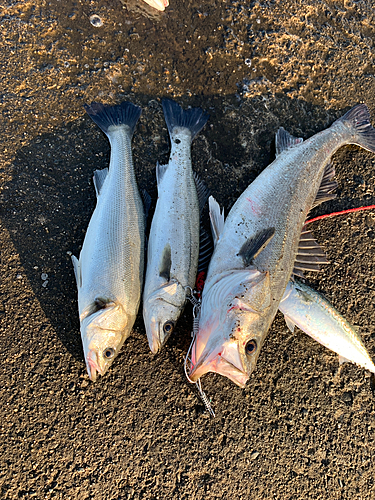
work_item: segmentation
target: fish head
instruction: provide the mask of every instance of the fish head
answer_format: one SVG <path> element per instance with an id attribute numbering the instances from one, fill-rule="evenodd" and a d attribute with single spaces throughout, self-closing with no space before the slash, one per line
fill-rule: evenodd
<path id="1" fill-rule="evenodd" d="M 228 289 L 226 294 L 212 288 L 211 297 L 203 295 L 199 328 L 192 346 L 191 355 L 191 367 L 189 376 L 192 381 L 196 381 L 204 374 L 210 372 L 218 373 L 228 378 L 239 386 L 244 387 L 249 377 L 254 370 L 265 337 L 268 330 L 265 326 L 270 306 L 269 279 L 268 273 L 254 273 L 247 281 Z M 220 281 L 214 287 L 220 287 Z"/>
<path id="2" fill-rule="evenodd" d="M 151 351 L 156 354 L 166 342 L 174 330 L 178 319 L 184 307 L 186 299 L 186 290 L 178 281 L 172 280 L 163 285 L 154 292 L 144 301 L 143 308 L 143 316 L 148 340 Z"/>
<path id="3" fill-rule="evenodd" d="M 129 322 L 126 314 L 121 305 L 113 303 L 109 303 L 106 307 L 86 316 L 81 319 L 81 332 L 84 354 L 88 375 L 92 381 L 96 381 L 97 374 L 104 375 L 120 350 L 129 333 L 126 327 Z"/>

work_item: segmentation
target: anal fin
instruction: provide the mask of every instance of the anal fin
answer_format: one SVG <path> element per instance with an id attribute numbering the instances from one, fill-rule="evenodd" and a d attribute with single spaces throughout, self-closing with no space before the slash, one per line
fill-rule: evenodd
<path id="1" fill-rule="evenodd" d="M 82 285 L 82 280 L 80 263 L 78 259 L 73 255 L 71 255 L 72 262 L 77 285 L 78 290 Z"/>
<path id="2" fill-rule="evenodd" d="M 103 186 L 106 178 L 109 171 L 107 167 L 103 169 L 94 171 L 94 173 L 93 180 L 97 198 L 99 196 Z"/>

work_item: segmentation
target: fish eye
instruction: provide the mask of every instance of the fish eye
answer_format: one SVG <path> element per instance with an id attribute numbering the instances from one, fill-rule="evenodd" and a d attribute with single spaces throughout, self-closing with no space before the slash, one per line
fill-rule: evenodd
<path id="1" fill-rule="evenodd" d="M 103 352 L 103 357 L 107 359 L 111 359 L 114 355 L 115 354 L 115 350 L 113 348 L 109 347 L 110 348 L 106 348 Z"/>
<path id="2" fill-rule="evenodd" d="M 165 334 L 169 334 L 172 333 L 173 330 L 175 325 L 173 321 L 167 321 L 163 326 L 163 330 Z"/>
<path id="3" fill-rule="evenodd" d="M 245 352 L 247 355 L 251 355 L 255 353 L 257 349 L 257 342 L 253 339 L 247 342 L 245 346 Z"/>

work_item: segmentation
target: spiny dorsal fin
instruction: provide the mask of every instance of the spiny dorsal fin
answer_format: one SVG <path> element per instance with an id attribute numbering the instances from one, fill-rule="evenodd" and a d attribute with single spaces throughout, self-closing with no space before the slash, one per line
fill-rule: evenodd
<path id="1" fill-rule="evenodd" d="M 198 266 L 197 273 L 201 273 L 202 271 L 206 272 L 213 252 L 213 243 L 212 239 L 202 226 L 201 223 L 200 232 L 200 240 L 199 251 Z"/>
<path id="2" fill-rule="evenodd" d="M 141 194 L 143 202 L 144 208 L 145 217 L 147 220 L 148 215 L 151 205 L 151 197 L 148 192 L 144 189 L 141 189 Z"/>
<path id="3" fill-rule="evenodd" d="M 213 196 L 209 196 L 209 211 L 211 226 L 211 230 L 214 241 L 214 245 L 216 245 L 224 226 L 224 208 L 220 211 L 220 205 Z"/>
<path id="4" fill-rule="evenodd" d="M 156 167 L 156 171 L 157 185 L 159 186 L 166 171 L 169 164 L 161 165 L 158 161 Z"/>
<path id="5" fill-rule="evenodd" d="M 167 243 L 167 244 L 164 248 L 161 259 L 159 269 L 159 276 L 163 278 L 168 282 L 170 281 L 171 263 L 171 248 L 169 243 Z"/>
<path id="6" fill-rule="evenodd" d="M 204 181 L 202 181 L 199 175 L 195 172 L 193 172 L 193 175 L 196 187 L 198 199 L 200 213 L 202 213 L 202 211 L 205 205 L 210 194 L 209 188 L 207 186 Z"/>
<path id="7" fill-rule="evenodd" d="M 294 265 L 293 274 L 297 276 L 303 277 L 303 271 L 320 271 L 320 267 L 319 264 L 327 264 L 328 262 L 324 252 L 313 236 L 311 232 L 304 227 L 302 231 L 299 243 L 298 251 Z"/>
<path id="8" fill-rule="evenodd" d="M 103 169 L 94 171 L 94 172 L 93 180 L 97 198 L 99 196 L 109 170 L 108 171 L 108 167 Z"/>
<path id="9" fill-rule="evenodd" d="M 271 227 L 263 230 L 258 231 L 255 235 L 249 238 L 242 246 L 238 255 L 242 257 L 245 267 L 249 266 L 254 258 L 265 248 L 275 233 L 275 228 Z"/>
<path id="10" fill-rule="evenodd" d="M 290 134 L 282 127 L 280 127 L 276 134 L 275 139 L 276 157 L 286 150 L 303 142 L 303 138 L 299 138 L 295 137 Z"/>
<path id="11" fill-rule="evenodd" d="M 337 188 L 337 181 L 334 179 L 335 175 L 335 169 L 332 164 L 328 164 L 325 168 L 323 176 L 320 187 L 315 200 L 312 207 L 313 208 L 326 201 L 332 200 L 332 199 L 336 198 L 336 194 L 334 192 Z"/>

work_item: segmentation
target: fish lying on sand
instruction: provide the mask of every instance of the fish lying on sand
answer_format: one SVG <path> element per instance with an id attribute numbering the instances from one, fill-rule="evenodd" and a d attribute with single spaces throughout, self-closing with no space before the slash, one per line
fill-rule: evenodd
<path id="1" fill-rule="evenodd" d="M 339 354 L 340 362 L 348 361 L 354 363 L 375 373 L 375 367 L 356 329 L 348 323 L 345 319 L 324 297 L 307 285 L 300 281 L 289 281 L 282 299 L 279 305 L 279 310 L 283 313 L 289 329 L 293 332 L 295 325 L 314 339 L 329 349 Z"/>
<path id="2" fill-rule="evenodd" d="M 125 340 L 129 336 L 138 311 L 143 280 L 145 215 L 142 202 L 138 190 L 132 160 L 131 141 L 135 127 L 141 113 L 141 108 L 125 101 L 121 105 L 109 106 L 97 103 L 85 107 L 88 114 L 107 136 L 111 145 L 110 168 L 94 172 L 94 182 L 97 198 L 97 203 L 89 224 L 79 258 L 72 256 L 78 290 L 78 301 L 82 340 L 87 370 L 91 380 L 96 381 L 97 373 L 103 375 L 116 357 Z"/>
<path id="3" fill-rule="evenodd" d="M 303 142 L 280 129 L 276 136 L 276 158 L 241 195 L 231 210 L 220 232 L 216 227 L 217 242 L 210 264 L 202 298 L 198 335 L 192 349 L 192 364 L 189 378 L 195 381 L 208 371 L 214 371 L 227 377 L 243 388 L 255 367 L 263 343 L 292 274 L 300 274 L 305 270 L 319 270 L 319 264 L 327 262 L 322 251 L 309 231 L 304 228 L 307 215 L 311 208 L 331 197 L 336 184 L 333 179 L 334 171 L 328 162 L 335 151 L 345 144 L 355 144 L 375 153 L 375 131 L 370 124 L 368 108 L 362 103 L 349 111 L 329 128 Z"/>
<path id="4" fill-rule="evenodd" d="M 178 104 L 171 100 L 163 100 L 163 109 L 171 141 L 170 159 L 167 165 L 157 165 L 156 171 L 158 191 L 158 198 L 149 236 L 145 284 L 143 296 L 143 316 L 150 348 L 154 354 L 162 347 L 172 332 L 186 302 L 187 287 L 194 287 L 198 265 L 200 224 L 200 212 L 208 197 L 207 189 L 193 174 L 191 162 L 191 143 L 209 118 L 199 107 L 184 111 Z"/>
<path id="5" fill-rule="evenodd" d="M 306 284 L 294 278 L 289 281 L 279 305 L 279 310 L 284 314 L 284 318 L 289 329 L 293 332 L 296 325 L 305 333 L 321 344 L 339 355 L 340 364 L 346 362 L 352 362 L 375 373 L 375 367 L 364 345 L 356 328 L 350 325 L 348 321 L 320 294 Z M 210 214 L 214 217 L 212 227 L 215 231 L 213 235 L 215 244 L 224 225 L 224 212 L 213 197 L 210 197 Z M 199 331 L 195 340 L 195 347 L 199 346 L 200 351 L 204 350 L 204 342 L 209 340 Z M 193 360 L 197 359 L 193 348 Z"/>
<path id="6" fill-rule="evenodd" d="M 168 8 L 169 4 L 169 0 L 144 0 L 147 4 L 156 9 L 160 11 L 164 11 L 167 6 Z"/>

